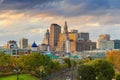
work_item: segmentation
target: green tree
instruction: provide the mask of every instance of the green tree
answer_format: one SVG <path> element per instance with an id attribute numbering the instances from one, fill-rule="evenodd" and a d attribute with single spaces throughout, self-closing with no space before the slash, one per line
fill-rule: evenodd
<path id="1" fill-rule="evenodd" d="M 71 60 L 69 58 L 65 58 L 64 61 L 64 62 L 68 64 L 68 68 L 71 68 L 72 67 Z"/>
<path id="2" fill-rule="evenodd" d="M 94 60 L 89 63 L 89 64 L 93 63 L 92 64 L 95 70 L 95 73 L 97 77 L 102 75 L 105 79 L 106 77 L 106 80 L 112 80 L 113 76 L 114 78 L 115 73 L 114 69 L 110 63 L 106 60 L 100 59 L 96 59 L 98 60 Z M 97 78 L 99 79 L 97 80 L 103 80 L 101 79 Z"/>
<path id="3" fill-rule="evenodd" d="M 117 74 L 116 76 L 116 80 L 120 80 L 120 74 Z"/>
<path id="4" fill-rule="evenodd" d="M 84 64 L 81 64 L 78 68 L 78 80 L 95 80 L 96 76 L 95 78 L 95 71 L 93 66 Z"/>

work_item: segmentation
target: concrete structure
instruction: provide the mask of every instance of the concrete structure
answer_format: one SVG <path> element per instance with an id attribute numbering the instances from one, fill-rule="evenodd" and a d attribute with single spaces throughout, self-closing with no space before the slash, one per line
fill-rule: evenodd
<path id="1" fill-rule="evenodd" d="M 67 23 L 66 21 L 65 24 L 63 28 L 64 28 L 63 31 L 64 32 L 60 34 L 58 44 L 56 51 L 61 52 L 66 52 L 64 53 L 68 52 L 66 53 L 70 52 L 70 44 L 69 35 Z"/>
<path id="2" fill-rule="evenodd" d="M 44 44 L 49 45 L 50 38 L 50 34 L 48 28 L 47 31 L 44 36 L 43 43 Z"/>
<path id="3" fill-rule="evenodd" d="M 48 51 L 48 45 L 46 44 L 40 44 L 42 45 L 38 45 L 38 49 L 40 52 L 47 51 Z"/>
<path id="4" fill-rule="evenodd" d="M 106 40 L 106 41 L 110 40 L 110 35 L 108 34 L 101 34 L 100 36 L 99 34 L 99 39 L 97 39 L 101 41 Z"/>
<path id="5" fill-rule="evenodd" d="M 0 52 L 5 52 L 3 53 L 8 54 L 15 57 L 19 57 L 21 55 L 27 55 L 31 53 L 31 50 L 29 49 L 22 49 L 16 48 L 18 49 L 0 49 Z"/>
<path id="6" fill-rule="evenodd" d="M 97 48 L 100 49 L 101 47 L 101 41 L 109 41 L 110 39 L 110 35 L 108 34 L 103 34 L 99 35 L 99 38 L 97 44 Z"/>
<path id="7" fill-rule="evenodd" d="M 58 46 L 58 42 L 59 36 L 61 32 L 61 26 L 60 26 L 57 24 L 51 24 L 50 29 L 50 45 L 53 51 L 57 50 L 56 49 L 57 44 Z"/>
<path id="8" fill-rule="evenodd" d="M 76 51 L 80 52 L 84 51 L 95 50 L 96 48 L 96 42 L 86 41 L 77 41 L 76 44 Z"/>
<path id="9" fill-rule="evenodd" d="M 24 38 L 21 38 L 19 42 L 20 49 L 23 49 L 28 48 L 28 39 Z"/>
<path id="10" fill-rule="evenodd" d="M 114 49 L 120 49 L 120 40 L 114 40 Z"/>
<path id="11" fill-rule="evenodd" d="M 105 41 L 101 41 L 100 45 L 100 49 L 103 50 L 110 50 L 114 49 L 114 41 L 110 40 L 109 41 L 103 40 Z"/>
<path id="12" fill-rule="evenodd" d="M 10 49 L 14 49 L 18 48 L 18 46 L 16 42 L 17 41 L 11 40 L 7 42 L 7 47 L 5 48 Z"/>
<path id="13" fill-rule="evenodd" d="M 90 40 L 89 39 L 89 33 L 81 32 L 82 33 L 78 33 L 78 37 L 81 38 L 82 38 L 86 41 Z"/>
<path id="14" fill-rule="evenodd" d="M 86 51 L 79 53 L 82 59 L 87 58 L 85 57 L 90 57 L 94 59 L 97 58 L 106 58 L 107 50 L 93 50 L 91 51 Z"/>
<path id="15" fill-rule="evenodd" d="M 69 53 L 70 53 L 70 40 L 67 40 L 66 43 L 66 52 Z"/>

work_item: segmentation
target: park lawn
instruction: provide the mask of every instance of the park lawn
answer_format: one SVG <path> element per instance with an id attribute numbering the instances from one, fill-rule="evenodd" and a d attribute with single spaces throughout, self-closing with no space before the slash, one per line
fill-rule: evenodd
<path id="1" fill-rule="evenodd" d="M 19 80 L 37 80 L 39 79 L 28 74 L 22 74 L 20 75 L 19 76 Z M 0 80 L 16 80 L 16 75 L 11 76 L 1 77 Z"/>

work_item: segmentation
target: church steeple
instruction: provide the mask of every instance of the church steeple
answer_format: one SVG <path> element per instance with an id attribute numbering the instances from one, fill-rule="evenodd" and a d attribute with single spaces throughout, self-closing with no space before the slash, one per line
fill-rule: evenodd
<path id="1" fill-rule="evenodd" d="M 65 22 L 64 29 L 63 33 L 68 34 L 68 28 L 66 20 Z"/>
<path id="2" fill-rule="evenodd" d="M 63 31 L 64 39 L 67 40 L 69 39 L 68 34 L 68 29 L 67 22 L 65 20 L 64 30 Z"/>

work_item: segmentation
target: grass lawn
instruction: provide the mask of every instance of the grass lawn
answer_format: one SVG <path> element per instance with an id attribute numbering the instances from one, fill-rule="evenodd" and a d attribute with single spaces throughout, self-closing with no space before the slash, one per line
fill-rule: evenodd
<path id="1" fill-rule="evenodd" d="M 39 79 L 28 74 L 23 74 L 19 75 L 19 80 L 39 80 Z M 0 80 L 16 80 L 16 75 L 11 76 L 1 77 Z"/>

